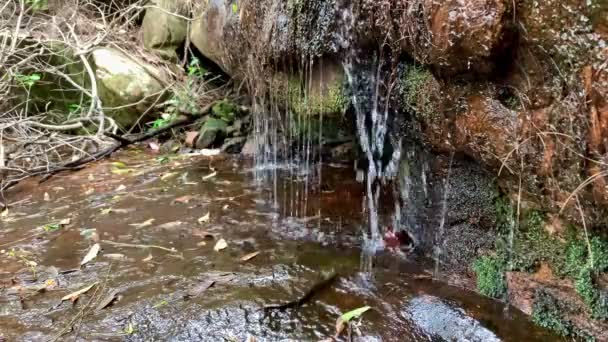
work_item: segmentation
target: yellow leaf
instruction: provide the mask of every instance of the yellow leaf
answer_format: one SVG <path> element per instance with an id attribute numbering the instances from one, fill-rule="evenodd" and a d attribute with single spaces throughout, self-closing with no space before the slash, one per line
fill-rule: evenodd
<path id="1" fill-rule="evenodd" d="M 216 244 L 214 247 L 214 249 L 217 253 L 218 252 L 228 247 L 228 246 L 227 242 L 223 239 L 220 239 Z"/>
<path id="2" fill-rule="evenodd" d="M 75 301 L 81 295 L 87 292 L 94 286 L 98 283 L 96 282 L 86 287 L 62 297 L 62 301 L 70 300 L 71 301 Z"/>
<path id="3" fill-rule="evenodd" d="M 244 261 L 248 261 L 256 257 L 261 252 L 257 251 L 256 252 L 250 253 L 240 258 L 242 259 L 239 260 Z"/>

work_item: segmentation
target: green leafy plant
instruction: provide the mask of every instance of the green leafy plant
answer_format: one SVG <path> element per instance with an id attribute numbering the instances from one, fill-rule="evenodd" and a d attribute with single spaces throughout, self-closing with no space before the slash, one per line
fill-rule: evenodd
<path id="1" fill-rule="evenodd" d="M 41 80 L 41 75 L 37 73 L 35 73 L 28 75 L 24 75 L 20 74 L 15 77 L 17 81 L 23 85 L 24 87 L 31 88 L 34 84 L 40 80 Z"/>
<path id="2" fill-rule="evenodd" d="M 31 9 L 35 11 L 42 10 L 48 10 L 48 0 L 26 0 L 25 2 Z"/>
<path id="3" fill-rule="evenodd" d="M 49 232 L 53 232 L 57 231 L 62 227 L 58 224 L 45 224 L 47 225 L 43 226 L 43 230 L 48 233 Z"/>
<path id="4" fill-rule="evenodd" d="M 162 117 L 157 119 L 152 122 L 151 130 L 152 129 L 158 129 L 163 127 L 170 123 L 176 118 L 176 114 L 168 114 L 166 113 L 160 116 Z"/>
<path id="5" fill-rule="evenodd" d="M 199 59 L 195 57 L 193 57 L 190 62 L 187 68 L 187 72 L 188 76 L 193 77 L 202 77 L 207 76 L 208 72 L 201 64 Z"/>
<path id="6" fill-rule="evenodd" d="M 477 287 L 480 293 L 489 297 L 500 298 L 505 294 L 507 287 L 505 277 L 506 264 L 504 260 L 497 256 L 482 256 L 474 262 L 473 269 L 476 273 Z"/>

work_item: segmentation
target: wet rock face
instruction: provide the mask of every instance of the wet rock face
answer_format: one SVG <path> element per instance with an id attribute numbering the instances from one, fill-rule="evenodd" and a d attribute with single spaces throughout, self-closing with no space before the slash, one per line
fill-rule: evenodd
<path id="1" fill-rule="evenodd" d="M 471 1 L 449 0 L 443 1 L 425 0 L 424 5 L 425 11 L 428 15 L 431 41 L 428 45 L 428 63 L 446 73 L 451 74 L 462 72 L 481 73 L 487 73 L 493 70 L 494 66 L 493 60 L 498 54 L 503 52 L 509 41 L 504 39 L 509 32 L 510 3 L 504 0 L 477 0 Z"/>
<path id="2" fill-rule="evenodd" d="M 427 295 L 411 299 L 401 312 L 402 317 L 410 320 L 420 329 L 431 337 L 438 338 L 448 341 L 495 342 L 502 341 L 493 332 L 482 326 L 480 322 L 469 316 L 462 309 L 448 305 L 439 298 Z"/>

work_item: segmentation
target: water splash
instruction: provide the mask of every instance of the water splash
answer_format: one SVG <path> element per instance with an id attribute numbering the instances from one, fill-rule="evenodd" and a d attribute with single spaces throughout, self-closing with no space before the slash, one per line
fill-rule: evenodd
<path id="1" fill-rule="evenodd" d="M 440 262 L 441 255 L 445 247 L 445 238 L 444 234 L 445 228 L 445 223 L 447 211 L 447 202 L 449 194 L 450 188 L 450 178 L 452 167 L 453 160 L 454 156 L 454 152 L 450 153 L 450 157 L 447 174 L 444 180 L 444 192 L 442 200 L 441 214 L 440 223 L 435 239 L 435 245 L 434 258 L 435 264 L 434 273 L 434 277 L 439 278 Z"/>

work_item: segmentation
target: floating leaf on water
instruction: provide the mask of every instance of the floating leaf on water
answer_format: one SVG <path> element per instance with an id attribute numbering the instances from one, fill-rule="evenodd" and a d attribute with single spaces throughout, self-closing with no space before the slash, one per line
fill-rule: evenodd
<path id="1" fill-rule="evenodd" d="M 216 176 L 217 175 L 217 171 L 213 171 L 213 172 L 207 175 L 202 177 L 202 180 L 205 181 L 210 179 Z"/>
<path id="2" fill-rule="evenodd" d="M 372 308 L 369 306 L 363 306 L 365 307 L 358 308 L 345 313 L 338 318 L 336 322 L 336 337 L 340 335 L 346 326 L 350 321 L 359 317 L 364 313 Z"/>
<path id="3" fill-rule="evenodd" d="M 170 161 L 170 158 L 166 156 L 164 156 L 160 157 L 156 158 L 156 159 L 160 164 L 164 164 Z"/>
<path id="4" fill-rule="evenodd" d="M 150 262 L 153 258 L 152 254 L 150 254 L 145 258 L 141 260 L 144 262 Z"/>
<path id="5" fill-rule="evenodd" d="M 170 172 L 163 174 L 160 178 L 161 180 L 165 180 L 173 177 L 177 175 L 179 173 L 175 172 Z"/>
<path id="6" fill-rule="evenodd" d="M 113 212 L 113 209 L 111 208 L 105 208 L 107 209 L 102 209 L 100 214 L 103 215 L 107 215 Z"/>
<path id="7" fill-rule="evenodd" d="M 241 261 L 248 261 L 254 258 L 261 253 L 259 251 L 255 251 L 257 252 L 250 253 L 240 258 Z"/>
<path id="8" fill-rule="evenodd" d="M 160 150 L 160 146 L 156 143 L 154 142 L 150 142 L 148 145 L 151 150 L 157 152 Z"/>
<path id="9" fill-rule="evenodd" d="M 138 228 L 143 228 L 149 226 L 151 226 L 155 220 L 154 218 L 151 218 L 143 222 L 139 223 L 128 224 L 130 225 L 128 226 L 132 226 Z"/>
<path id="10" fill-rule="evenodd" d="M 87 292 L 93 288 L 97 283 L 97 282 L 94 283 L 86 287 L 62 297 L 61 301 L 71 300 L 69 301 L 75 302 L 79 297 L 81 295 Z"/>
<path id="11" fill-rule="evenodd" d="M 90 249 L 83 259 L 82 260 L 80 264 L 82 266 L 96 258 L 100 250 L 100 246 L 99 243 L 95 243 Z"/>
<path id="12" fill-rule="evenodd" d="M 50 201 L 50 196 L 46 191 L 44 194 L 43 200 L 44 198 L 44 201 L 48 201 L 46 202 Z"/>
<path id="13" fill-rule="evenodd" d="M 205 245 L 208 244 L 204 241 L 200 241 L 202 242 L 197 243 L 197 247 L 207 246 Z"/>
<path id="14" fill-rule="evenodd" d="M 112 169 L 111 171 L 113 174 L 122 175 L 130 173 L 135 171 L 132 169 Z"/>
<path id="15" fill-rule="evenodd" d="M 200 224 L 208 222 L 210 218 L 210 213 L 207 213 L 207 214 L 203 216 L 198 219 L 198 223 Z"/>
<path id="16" fill-rule="evenodd" d="M 125 185 L 121 184 L 115 191 L 116 191 L 118 192 L 123 191 L 127 189 Z"/>
<path id="17" fill-rule="evenodd" d="M 174 199 L 174 202 L 177 203 L 187 204 L 188 203 L 195 197 L 190 195 L 186 195 Z"/>
<path id="18" fill-rule="evenodd" d="M 127 335 L 131 335 L 138 331 L 137 330 L 132 323 L 129 323 L 125 329 L 122 331 Z"/>
<path id="19" fill-rule="evenodd" d="M 125 163 L 118 161 L 111 163 L 112 167 L 118 169 L 126 169 L 127 167 L 127 165 Z"/>
<path id="20" fill-rule="evenodd" d="M 193 287 L 187 290 L 186 297 L 196 297 L 200 295 L 212 286 L 216 282 L 212 280 L 205 280 L 200 284 Z"/>
<path id="21" fill-rule="evenodd" d="M 120 291 L 116 289 L 111 291 L 108 295 L 101 300 L 96 308 L 96 311 L 99 311 L 111 305 L 117 299 L 120 292 Z"/>
<path id="22" fill-rule="evenodd" d="M 112 253 L 110 254 L 103 254 L 103 257 L 113 260 L 119 261 L 121 260 L 125 260 L 126 258 L 127 257 L 123 254 L 117 253 Z"/>
<path id="23" fill-rule="evenodd" d="M 228 245 L 226 241 L 223 238 L 219 240 L 218 241 L 214 247 L 214 249 L 217 253 L 218 252 L 228 247 Z"/>
<path id="24" fill-rule="evenodd" d="M 160 307 L 168 305 L 168 301 L 166 300 L 162 300 L 160 301 L 155 304 L 154 304 L 152 308 L 157 309 L 155 308 L 160 308 Z"/>
<path id="25" fill-rule="evenodd" d="M 62 227 L 58 224 L 48 224 L 44 226 L 43 225 L 43 230 L 48 233 L 49 232 L 54 232 L 60 229 Z"/>
<path id="26" fill-rule="evenodd" d="M 227 205 L 226 203 L 222 208 L 223 210 L 227 210 L 229 207 L 228 203 Z"/>
<path id="27" fill-rule="evenodd" d="M 167 222 L 156 227 L 159 229 L 172 229 L 180 226 L 184 222 L 178 221 L 173 221 L 171 222 Z"/>

